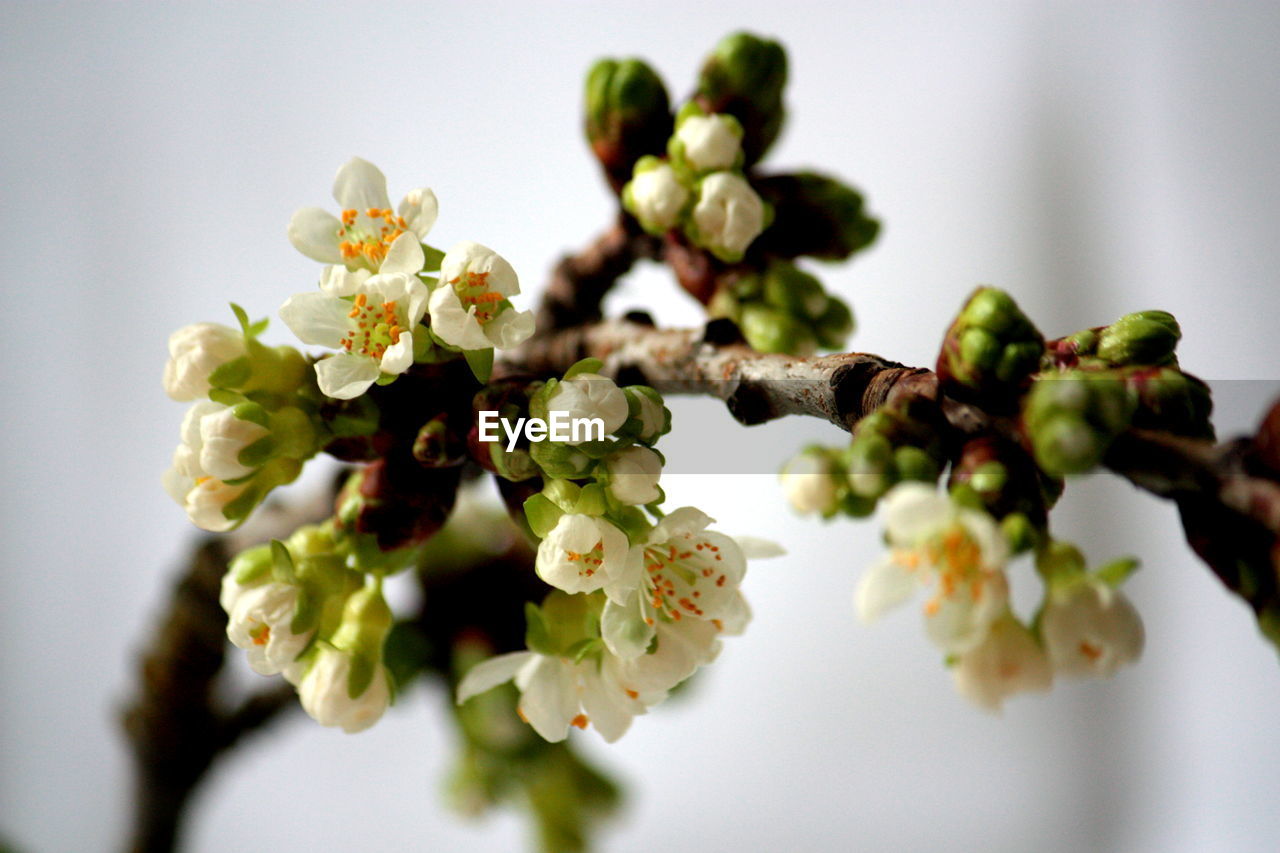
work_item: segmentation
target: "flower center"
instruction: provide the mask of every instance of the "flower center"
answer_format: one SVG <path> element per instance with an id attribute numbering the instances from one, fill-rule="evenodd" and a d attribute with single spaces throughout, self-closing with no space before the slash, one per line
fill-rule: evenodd
<path id="1" fill-rule="evenodd" d="M 703 594 L 708 584 L 722 590 L 727 584 L 727 575 L 714 564 L 723 560 L 719 547 L 707 542 L 694 542 L 692 535 L 686 534 L 687 543 L 684 548 L 670 542 L 663 546 L 645 548 L 645 565 L 650 605 L 661 614 L 674 621 L 680 620 L 685 613 L 700 617 L 705 616 Z"/>
<path id="2" fill-rule="evenodd" d="M 269 642 L 271 630 L 269 625 L 264 622 L 248 631 L 254 645 L 261 646 L 265 645 Z"/>
<path id="3" fill-rule="evenodd" d="M 380 306 L 369 304 L 366 293 L 360 293 L 355 296 L 352 309 L 348 314 L 350 322 L 347 334 L 341 339 L 340 344 L 346 352 L 381 360 L 388 347 L 399 342 L 400 335 L 404 330 L 399 324 L 396 301 L 383 302 Z"/>
<path id="4" fill-rule="evenodd" d="M 967 592 L 972 602 L 976 603 L 983 595 L 989 576 L 982 563 L 981 548 L 962 526 L 956 525 L 924 546 L 926 560 L 936 568 L 938 587 L 936 595 L 925 604 L 926 615 L 935 615 L 941 607 L 943 600 L 954 600 L 959 594 Z"/>
<path id="5" fill-rule="evenodd" d="M 603 542 L 599 540 L 590 551 L 583 553 L 570 550 L 565 550 L 566 561 L 579 564 L 579 576 L 591 577 L 603 563 Z"/>
<path id="6" fill-rule="evenodd" d="M 342 226 L 338 232 L 340 253 L 345 260 L 363 259 L 376 271 L 385 257 L 392 242 L 408 229 L 403 217 L 398 216 L 390 209 L 369 208 L 362 213 L 354 209 L 342 210 Z"/>
<path id="7" fill-rule="evenodd" d="M 490 273 L 477 273 L 469 271 L 449 282 L 454 289 L 462 303 L 482 326 L 487 323 L 497 314 L 496 306 L 504 300 L 503 295 L 489 290 L 487 282 Z"/>

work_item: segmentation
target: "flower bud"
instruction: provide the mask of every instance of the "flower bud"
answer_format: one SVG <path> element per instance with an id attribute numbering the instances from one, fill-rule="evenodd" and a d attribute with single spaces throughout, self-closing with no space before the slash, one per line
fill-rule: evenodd
<path id="1" fill-rule="evenodd" d="M 654 389 L 647 386 L 634 385 L 623 388 L 629 403 L 629 416 L 638 421 L 637 439 L 646 444 L 652 445 L 670 430 L 671 416 L 664 404 L 662 397 Z"/>
<path id="2" fill-rule="evenodd" d="M 257 464 L 245 464 L 249 460 L 246 451 L 254 444 L 270 435 L 270 430 L 261 422 L 267 420 L 266 411 L 256 404 L 248 403 L 232 407 L 222 407 L 201 417 L 199 423 L 201 443 L 200 450 L 200 465 L 210 475 L 226 482 L 250 475 L 265 459 L 257 460 Z"/>
<path id="3" fill-rule="evenodd" d="M 287 680 L 295 683 L 301 671 L 296 659 L 309 644 L 314 630 L 307 630 L 295 633 L 292 628 L 298 609 L 299 589 L 294 585 L 268 582 L 244 590 L 234 597 L 228 612 L 227 636 L 233 644 L 247 652 L 250 667 L 260 675 L 284 674 Z"/>
<path id="4" fill-rule="evenodd" d="M 796 355 L 808 355 L 814 351 L 816 341 L 810 328 L 784 310 L 761 303 L 751 303 L 741 306 L 739 325 L 745 339 L 757 351 L 765 353 L 784 353 Z"/>
<path id="5" fill-rule="evenodd" d="M 622 199 L 625 209 L 635 217 L 646 231 L 659 235 L 679 225 L 692 195 L 671 165 L 655 157 L 645 156 L 637 162 L 633 177 L 623 190 Z"/>
<path id="6" fill-rule="evenodd" d="M 602 59 L 592 66 L 587 76 L 585 94 L 586 134 L 593 152 L 601 164 L 612 188 L 618 192 L 631 176 L 633 167 L 643 155 L 661 155 L 672 130 L 672 119 L 668 94 L 660 78 L 647 64 L 637 59 L 618 60 Z"/>
<path id="7" fill-rule="evenodd" d="M 1092 374 L 1079 371 L 1068 371 L 1035 381 L 1024 402 L 1023 419 L 1028 431 L 1037 463 L 1051 476 L 1082 473 L 1099 464 L 1115 437 L 1130 425 L 1135 403 L 1123 383 L 1111 374 Z"/>
<path id="8" fill-rule="evenodd" d="M 218 368 L 245 355 L 245 335 L 240 331 L 217 323 L 199 323 L 182 327 L 170 335 L 168 345 L 170 356 L 164 370 L 164 386 L 167 394 L 176 401 L 189 401 L 205 396 L 210 390 L 209 376 Z"/>
<path id="9" fill-rule="evenodd" d="M 1030 631 L 1009 612 L 992 623 L 985 638 L 977 646 L 961 655 L 952 673 L 958 692 L 975 704 L 991 712 L 999 712 L 1006 698 L 1021 692 L 1046 691 L 1052 686 L 1052 671 L 1046 654 Z"/>
<path id="10" fill-rule="evenodd" d="M 1038 369 L 1044 346 L 1043 338 L 1010 297 L 1002 291 L 983 286 L 974 292 L 948 331 L 936 365 L 939 377 L 949 393 L 964 391 L 962 396 L 995 395 L 1007 399 L 1016 393 Z"/>
<path id="11" fill-rule="evenodd" d="M 741 157 L 742 127 L 732 116 L 719 114 L 706 115 L 694 104 L 689 104 L 681 112 L 677 119 L 676 130 L 668 143 L 668 152 L 673 162 L 679 163 L 696 173 L 736 169 Z"/>
<path id="12" fill-rule="evenodd" d="M 449 430 L 447 415 L 442 413 L 428 421 L 418 430 L 412 449 L 412 455 L 423 467 L 434 468 L 450 467 L 461 464 L 465 460 L 467 447 L 464 439 Z"/>
<path id="13" fill-rule="evenodd" d="M 662 460 L 656 452 L 646 447 L 633 446 L 616 453 L 604 461 L 608 477 L 608 489 L 611 495 L 621 503 L 629 505 L 645 505 L 660 500 L 661 494 L 658 484 L 662 468 Z"/>
<path id="14" fill-rule="evenodd" d="M 743 127 L 742 145 L 747 166 L 760 160 L 780 133 L 785 117 L 782 96 L 787 77 L 787 60 L 785 50 L 776 42 L 759 38 L 744 31 L 727 36 L 718 43 L 705 62 L 699 78 L 696 99 L 703 108 L 712 113 L 727 113 L 733 115 Z"/>
<path id="15" fill-rule="evenodd" d="M 365 688 L 353 696 L 351 687 L 353 666 L 356 660 L 352 654 L 321 642 L 312 662 L 298 685 L 299 698 L 305 711 L 321 725 L 342 727 L 346 733 L 355 733 L 367 729 L 379 720 L 390 703 L 390 688 L 387 672 L 381 663 L 376 664 Z"/>
<path id="16" fill-rule="evenodd" d="M 785 496 L 794 510 L 801 514 L 818 514 L 825 518 L 833 517 L 839 509 L 840 485 L 836 478 L 842 473 L 832 454 L 823 447 L 813 445 L 806 448 L 787 462 L 779 476 Z"/>
<path id="17" fill-rule="evenodd" d="M 775 212 L 774 223 L 760 238 L 760 250 L 772 256 L 791 258 L 805 255 L 824 260 L 846 260 L 855 253 L 871 245 L 879 233 L 880 223 L 865 212 L 863 197 L 857 191 L 834 178 L 815 173 L 802 173 L 765 176 L 755 181 L 754 187 Z"/>
<path id="18" fill-rule="evenodd" d="M 766 303 L 809 321 L 815 321 L 824 314 L 830 301 L 822 285 L 816 277 L 787 262 L 775 262 L 770 265 L 763 278 L 763 298 Z"/>
<path id="19" fill-rule="evenodd" d="M 687 227 L 687 234 L 694 243 L 709 251 L 722 261 L 733 262 L 739 261 L 750 245 L 769 224 L 772 213 L 744 178 L 731 172 L 716 172 L 700 181 L 697 201 L 692 211 L 692 221 Z"/>
<path id="20" fill-rule="evenodd" d="M 829 296 L 826 308 L 816 321 L 814 327 L 820 348 L 841 350 L 845 347 L 847 339 L 855 329 L 854 317 L 848 305 L 836 296 Z"/>
<path id="21" fill-rule="evenodd" d="M 868 498 L 878 498 L 890 489 L 897 481 L 896 472 L 893 465 L 894 449 L 889 440 L 876 432 L 860 430 L 848 450 L 847 476 L 851 489 L 855 494 Z"/>
<path id="22" fill-rule="evenodd" d="M 1168 312 L 1154 310 L 1127 314 L 1101 331 L 1097 345 L 1097 356 L 1114 365 L 1162 365 L 1174 361 L 1174 351 L 1181 335 L 1180 328 L 1175 318 Z"/>
<path id="23" fill-rule="evenodd" d="M 557 383 L 544 400 L 548 412 L 565 412 L 570 421 L 599 418 L 603 422 L 605 436 L 610 435 L 625 423 L 629 414 L 629 405 L 626 395 L 612 380 L 594 373 L 579 373 Z M 566 443 L 577 444 L 587 439 L 583 438 L 576 442 L 572 441 Z"/>
<path id="24" fill-rule="evenodd" d="M 1077 582 L 1050 586 L 1041 616 L 1040 624 L 1049 658 L 1056 672 L 1070 676 L 1110 677 L 1119 667 L 1137 660 L 1144 646 L 1144 632 L 1141 619 L 1133 605 L 1122 592 L 1097 579 L 1081 577 Z"/>

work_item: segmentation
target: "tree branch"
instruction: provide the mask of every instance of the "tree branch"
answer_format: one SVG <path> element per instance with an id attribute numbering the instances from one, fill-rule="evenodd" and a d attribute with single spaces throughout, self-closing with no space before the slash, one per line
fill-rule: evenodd
<path id="1" fill-rule="evenodd" d="M 539 336 L 569 327 L 601 320 L 601 304 L 609 289 L 641 258 L 655 259 L 661 255 L 661 241 L 643 232 L 632 218 L 620 212 L 612 226 L 580 253 L 563 257 L 554 268 L 538 309 L 536 320 Z"/>

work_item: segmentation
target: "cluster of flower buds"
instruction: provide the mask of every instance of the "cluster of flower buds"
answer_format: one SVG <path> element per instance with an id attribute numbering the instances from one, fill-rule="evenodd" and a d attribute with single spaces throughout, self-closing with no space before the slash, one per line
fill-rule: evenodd
<path id="1" fill-rule="evenodd" d="M 731 114 L 706 113 L 696 102 L 689 102 L 678 112 L 665 159 L 649 154 L 636 161 L 632 178 L 621 193 L 624 206 L 648 232 L 660 235 L 680 227 L 689 241 L 727 262 L 738 261 L 772 219 L 772 209 L 760 198 L 743 173 L 742 126 Z"/>
<path id="2" fill-rule="evenodd" d="M 180 328 L 169 339 L 170 358 L 164 372 L 164 388 L 174 401 L 195 401 L 182 422 L 180 443 L 162 483 L 197 526 L 210 531 L 226 531 L 241 523 L 273 488 L 296 479 L 304 461 L 317 452 L 323 427 L 316 418 L 318 397 L 308 381 L 306 359 L 293 347 L 268 347 L 257 340 L 267 321 L 250 324 L 243 310 L 234 305 L 240 329 L 207 322 Z"/>
<path id="3" fill-rule="evenodd" d="M 945 463 L 937 426 L 937 413 L 927 401 L 913 400 L 901 406 L 885 407 L 860 420 L 849 446 L 839 450 L 815 445 L 807 446 L 786 464 L 780 476 L 786 497 L 796 511 L 803 514 L 813 513 L 829 519 L 841 513 L 858 519 L 872 513 L 878 499 L 898 483 L 911 481 L 932 484 L 936 482 Z"/>
<path id="4" fill-rule="evenodd" d="M 819 349 L 841 349 L 854 328 L 854 318 L 847 304 L 839 298 L 828 293 L 817 278 L 788 261 L 774 260 L 761 272 L 746 272 L 719 289 L 707 307 L 709 317 L 728 317 L 737 324 L 748 343 L 757 351 L 808 355 Z"/>
<path id="5" fill-rule="evenodd" d="M 532 416 L 546 419 L 563 412 L 571 422 L 601 424 L 599 434 L 531 442 L 529 456 L 543 474 L 544 488 L 524 502 L 529 529 L 541 540 L 535 560 L 535 572 L 555 590 L 539 607 L 530 605 L 527 614 L 527 650 L 499 656 L 474 666 L 458 686 L 459 703 L 513 678 L 520 692 L 519 713 L 546 741 L 564 740 L 570 726 L 594 725 L 607 741 L 617 740 L 637 716 L 664 699 L 669 691 L 718 654 L 721 635 L 741 633 L 750 616 L 739 587 L 746 570 L 746 553 L 736 540 L 707 528 L 713 520 L 692 506 L 664 514 L 659 507 L 664 497 L 658 483 L 663 461 L 653 445 L 669 428 L 670 416 L 656 392 L 644 386 L 621 387 L 597 373 L 601 363 L 587 359 L 535 392 L 528 406 Z"/>
<path id="6" fill-rule="evenodd" d="M 250 666 L 261 675 L 281 675 L 297 688 L 303 709 L 321 724 L 355 732 L 368 728 L 380 718 L 392 699 L 393 683 L 383 655 L 386 638 L 392 626 L 392 614 L 382 594 L 381 579 L 352 569 L 348 545 L 331 522 L 301 527 L 287 539 L 248 549 L 233 559 L 222 585 L 221 603 L 228 616 L 227 634 L 232 643 L 246 651 Z"/>
<path id="7" fill-rule="evenodd" d="M 1019 693 L 1049 690 L 1055 675 L 1107 677 L 1140 655 L 1143 643 L 1142 622 L 1119 586 L 1138 564 L 1124 559 L 1089 573 L 1078 550 L 1066 543 L 1048 540 L 1037 550 L 1036 565 L 1044 584 L 1043 602 L 1034 620 L 1021 620 L 1012 609 L 1007 567 L 1012 547 L 996 520 L 983 510 L 965 506 L 923 484 L 909 483 L 895 487 L 886 497 L 881 508 L 890 552 L 862 576 L 856 595 L 856 609 L 863 621 L 873 621 L 925 588 L 929 596 L 923 608 L 926 634 L 945 656 L 959 693 L 983 709 L 998 711 L 1006 698 Z"/>
<path id="8" fill-rule="evenodd" d="M 937 362 L 937 372 L 941 386 L 958 399 L 981 399 L 990 405 L 1015 399 L 1039 368 L 1045 346 L 1043 336 L 1006 293 L 995 288 L 981 287 L 973 293 L 947 332 Z"/>

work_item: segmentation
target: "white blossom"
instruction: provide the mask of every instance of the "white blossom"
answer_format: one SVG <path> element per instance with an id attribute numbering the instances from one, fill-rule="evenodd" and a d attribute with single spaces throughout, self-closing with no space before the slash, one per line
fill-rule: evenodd
<path id="1" fill-rule="evenodd" d="M 706 530 L 712 519 L 694 507 L 682 507 L 671 512 L 652 529 L 644 542 L 632 548 L 625 573 L 612 579 L 604 588 L 609 600 L 602 615 L 601 634 L 611 651 L 628 661 L 646 653 L 660 624 L 687 621 L 706 621 L 717 629 L 737 633 L 743 629 L 750 614 L 738 589 L 746 571 L 746 559 L 739 544 L 723 533 Z"/>
<path id="2" fill-rule="evenodd" d="M 510 349 L 519 345 L 531 335 L 534 329 L 534 319 L 531 311 L 518 311 L 510 305 L 509 298 L 519 293 L 518 277 L 510 264 L 493 250 L 474 242 L 464 241 L 453 246 L 442 260 L 439 282 L 431 293 L 429 307 L 431 327 L 436 336 L 450 345 L 469 350 L 490 348 Z"/>
<path id="3" fill-rule="evenodd" d="M 612 434 L 625 423 L 629 415 L 629 407 L 626 395 L 612 380 L 594 373 L 581 373 L 560 382 L 547 400 L 547 409 L 552 412 L 564 412 L 570 420 L 580 420 L 601 419 L 605 435 Z M 585 435 L 577 441 L 565 442 L 572 445 L 588 440 Z"/>
<path id="4" fill-rule="evenodd" d="M 838 490 L 833 462 L 826 453 L 819 451 L 806 451 L 797 455 L 787 462 L 779 477 L 785 497 L 793 508 L 799 513 L 829 515 L 835 512 L 838 504 Z"/>
<path id="5" fill-rule="evenodd" d="M 1033 634 L 1006 610 L 1002 617 L 993 622 L 980 642 L 960 656 L 953 669 L 953 676 L 958 692 L 978 706 L 993 712 L 1000 711 L 1005 699 L 1018 693 L 1047 691 L 1052 685 L 1052 672 L 1048 658 Z"/>
<path id="6" fill-rule="evenodd" d="M 364 691 L 354 698 L 350 696 L 349 683 L 353 661 L 353 654 L 320 642 L 313 660 L 298 684 L 299 697 L 304 710 L 321 725 L 342 727 L 347 733 L 355 733 L 367 729 L 379 720 L 390 703 L 389 677 L 382 663 L 376 664 L 372 681 Z"/>
<path id="7" fill-rule="evenodd" d="M 678 225 L 681 215 L 691 196 L 690 190 L 682 183 L 674 169 L 667 163 L 659 163 L 650 168 L 637 171 L 624 190 L 624 197 L 629 211 L 633 213 L 645 229 L 654 232 L 666 231 Z"/>
<path id="8" fill-rule="evenodd" d="M 224 580 L 223 606 L 229 616 L 227 634 L 232 643 L 247 652 L 249 666 L 262 676 L 283 673 L 289 681 L 296 683 L 301 668 L 297 658 L 309 643 L 314 630 L 297 633 L 292 632 L 291 624 L 297 612 L 299 588 L 289 584 L 271 582 L 230 590 Z"/>
<path id="9" fill-rule="evenodd" d="M 244 336 L 241 331 L 217 323 L 199 323 L 182 327 L 171 334 L 168 343 L 170 357 L 165 367 L 163 383 L 166 392 L 172 399 L 182 402 L 193 400 L 206 396 L 210 392 L 209 377 L 217 368 L 244 355 L 246 351 Z"/>
<path id="10" fill-rule="evenodd" d="M 689 115 L 681 121 L 675 135 L 682 149 L 685 161 L 697 171 L 714 171 L 731 169 L 735 164 L 741 149 L 741 131 L 737 123 L 729 116 L 714 114 L 709 116 Z"/>
<path id="11" fill-rule="evenodd" d="M 607 520 L 582 514 L 564 514 L 539 545 L 535 563 L 536 574 L 548 584 L 569 593 L 590 592 L 601 588 L 623 574 L 628 556 L 628 540 L 626 534 Z"/>
<path id="12" fill-rule="evenodd" d="M 902 603 L 922 586 L 933 589 L 924 609 L 927 633 L 934 642 L 947 654 L 962 654 L 986 638 L 988 626 L 1006 609 L 1009 591 L 1003 569 L 1008 558 L 1008 545 L 992 518 L 985 513 L 956 506 L 948 497 L 921 483 L 902 483 L 884 497 L 881 510 L 891 553 L 864 574 L 856 595 L 856 608 L 863 621 L 872 621 L 889 609 Z"/>
<path id="13" fill-rule="evenodd" d="M 1054 671 L 1069 676 L 1088 676 L 1109 677 L 1122 666 L 1137 660 L 1144 646 L 1144 630 L 1140 616 L 1125 594 L 1095 577 L 1067 582 L 1050 590 L 1041 617 L 1041 630 Z"/>
<path id="14" fill-rule="evenodd" d="M 220 406 L 218 410 L 205 413 L 199 418 L 200 450 L 200 466 L 209 475 L 225 481 L 237 479 L 251 474 L 255 469 L 242 463 L 239 458 L 242 451 L 260 439 L 270 434 L 270 430 L 255 422 L 237 417 L 233 407 Z"/>
<path id="15" fill-rule="evenodd" d="M 239 470 L 245 467 L 238 462 L 240 446 L 233 440 L 217 443 L 205 453 L 202 424 L 207 417 L 218 417 L 228 411 L 227 406 L 204 399 L 194 404 L 187 412 L 181 428 L 181 442 L 174 453 L 171 467 L 166 471 L 162 479 L 165 490 L 187 513 L 192 522 L 203 529 L 215 532 L 223 532 L 235 526 L 236 522 L 225 518 L 224 508 L 244 492 L 246 484 L 230 485 L 204 468 L 206 459 L 224 470 Z"/>
<path id="16" fill-rule="evenodd" d="M 294 295 L 280 309 L 280 317 L 303 342 L 342 350 L 337 355 L 317 361 L 315 367 L 320 390 L 328 396 L 340 399 L 360 397 L 382 374 L 397 375 L 408 369 L 413 362 L 414 332 L 425 313 L 428 295 L 426 287 L 416 276 L 403 272 L 390 272 L 370 276 L 353 284 L 356 289 L 349 299 L 325 291 Z"/>
<path id="17" fill-rule="evenodd" d="M 660 498 L 658 484 L 662 469 L 661 459 L 655 451 L 644 447 L 632 446 L 610 456 L 605 463 L 609 478 L 609 492 L 621 503 L 632 505 L 650 504 Z"/>
<path id="18" fill-rule="evenodd" d="M 340 218 L 318 208 L 304 208 L 295 213 L 287 229 L 290 242 L 306 256 L 323 263 L 342 265 L 351 270 L 365 269 L 375 273 L 381 270 L 393 247 L 403 235 L 416 247 L 426 236 L 436 221 L 438 209 L 437 199 L 431 189 L 421 188 L 407 193 L 396 210 L 392 210 L 387 193 L 385 176 L 376 166 L 359 158 L 352 158 L 339 169 L 332 192 L 341 209 Z"/>
<path id="19" fill-rule="evenodd" d="M 698 242 L 725 260 L 738 260 L 765 227 L 765 210 L 763 202 L 743 177 L 729 172 L 716 172 L 705 178 L 699 186 L 699 196 L 692 215 Z"/>

